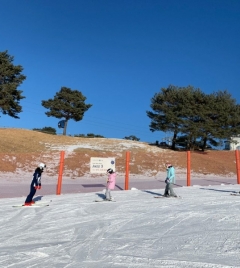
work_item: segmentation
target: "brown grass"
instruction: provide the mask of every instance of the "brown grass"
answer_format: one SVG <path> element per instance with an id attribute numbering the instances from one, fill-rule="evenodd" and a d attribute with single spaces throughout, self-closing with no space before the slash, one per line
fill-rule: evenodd
<path id="1" fill-rule="evenodd" d="M 20 170 L 26 172 L 32 172 L 33 168 L 40 162 L 45 162 L 48 166 L 48 175 L 51 176 L 58 174 L 59 159 L 61 150 L 65 151 L 64 170 L 65 175 L 73 178 L 83 176 L 89 172 L 89 165 L 90 157 L 116 157 L 116 170 L 120 173 L 125 171 L 125 157 L 126 151 L 130 151 L 130 172 L 133 174 L 139 174 L 153 176 L 159 171 L 164 171 L 164 163 L 170 162 L 179 169 L 186 169 L 187 161 L 187 156 L 186 152 L 180 151 L 174 151 L 167 149 L 163 149 L 147 143 L 117 139 L 93 138 L 86 138 L 63 136 L 52 135 L 24 129 L 5 129 L 0 129 L 0 168 L 1 172 L 16 172 Z M 191 171 L 202 174 L 214 174 L 224 176 L 232 173 L 236 173 L 235 154 L 233 151 L 219 151 L 211 150 L 203 153 L 199 151 L 191 152 Z M 66 146 L 79 146 L 71 152 L 67 152 Z"/>

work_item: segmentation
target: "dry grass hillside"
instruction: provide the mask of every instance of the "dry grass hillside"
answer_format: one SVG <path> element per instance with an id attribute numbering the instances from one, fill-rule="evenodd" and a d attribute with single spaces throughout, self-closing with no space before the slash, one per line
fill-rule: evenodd
<path id="1" fill-rule="evenodd" d="M 130 170 L 131 174 L 139 174 L 149 176 L 155 176 L 158 171 L 164 171 L 164 163 L 170 162 L 179 169 L 186 170 L 187 160 L 187 155 L 185 151 L 173 151 L 169 149 L 165 149 L 142 142 L 124 140 L 120 139 L 94 138 L 86 138 L 63 136 L 51 135 L 29 130 L 19 129 L 4 129 L 0 129 L 0 167 L 1 173 L 8 172 L 14 173 L 23 172 L 31 172 L 39 161 L 47 163 L 49 177 L 58 174 L 60 151 L 65 151 L 64 170 L 64 175 L 71 178 L 81 177 L 89 173 L 89 165 L 90 157 L 116 157 L 116 168 L 119 173 L 124 173 L 125 167 L 125 159 L 126 151 L 130 151 Z M 191 153 L 191 168 L 192 172 L 203 174 L 214 174 L 224 176 L 232 173 L 236 173 L 235 151 L 220 151 L 210 150 L 205 152 L 196 151 Z"/>

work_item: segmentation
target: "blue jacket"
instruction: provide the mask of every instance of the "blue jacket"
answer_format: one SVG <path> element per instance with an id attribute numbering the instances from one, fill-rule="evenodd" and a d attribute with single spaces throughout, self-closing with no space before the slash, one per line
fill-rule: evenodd
<path id="1" fill-rule="evenodd" d="M 32 182 L 31 185 L 33 187 L 37 186 L 41 186 L 41 180 L 42 170 L 39 168 L 37 168 L 34 173 L 33 176 Z"/>
<path id="2" fill-rule="evenodd" d="M 175 170 L 173 166 L 168 168 L 167 169 L 167 180 L 168 178 L 170 183 L 175 183 Z"/>

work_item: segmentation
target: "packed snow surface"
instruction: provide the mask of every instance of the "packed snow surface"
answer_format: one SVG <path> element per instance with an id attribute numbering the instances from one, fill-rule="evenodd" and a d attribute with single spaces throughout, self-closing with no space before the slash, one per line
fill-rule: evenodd
<path id="1" fill-rule="evenodd" d="M 239 192 L 240 185 L 220 185 L 216 186 L 208 186 L 182 187 L 174 190 L 183 198 L 153 198 L 163 193 L 163 189 L 144 190 L 114 191 L 113 196 L 116 202 L 93 202 L 103 196 L 103 192 L 94 193 L 39 196 L 34 197 L 39 202 L 51 202 L 48 207 L 12 207 L 13 205 L 22 204 L 25 198 L 8 198 L 0 199 L 1 218 L 0 241 L 0 267 L 9 268 L 35 267 L 80 268 L 101 268 L 127 267 L 131 268 L 174 267 L 180 268 L 191 267 L 219 268 L 240 267 L 240 196 L 231 196 L 231 192 Z"/>

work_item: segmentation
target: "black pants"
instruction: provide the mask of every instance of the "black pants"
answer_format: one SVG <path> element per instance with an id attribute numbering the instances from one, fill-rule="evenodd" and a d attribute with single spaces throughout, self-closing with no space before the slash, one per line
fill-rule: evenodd
<path id="1" fill-rule="evenodd" d="M 32 200 L 36 192 L 36 190 L 34 186 L 30 186 L 30 192 L 25 201 L 25 203 L 29 203 L 33 201 Z"/>

